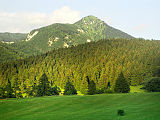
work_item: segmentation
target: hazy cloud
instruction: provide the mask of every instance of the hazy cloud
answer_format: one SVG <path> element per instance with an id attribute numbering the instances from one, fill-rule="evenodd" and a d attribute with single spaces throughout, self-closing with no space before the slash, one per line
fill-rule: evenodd
<path id="1" fill-rule="evenodd" d="M 50 19 L 52 21 L 55 23 L 73 23 L 77 21 L 81 18 L 80 12 L 71 10 L 69 7 L 65 6 L 61 8 L 57 10 L 56 10 L 51 14 Z"/>
<path id="2" fill-rule="evenodd" d="M 56 10 L 49 14 L 43 13 L 28 13 L 30 12 L 9 13 L 4 11 L 0 11 L 0 32 L 29 32 L 34 29 L 47 25 L 55 23 L 73 23 L 80 19 L 81 17 L 81 15 L 79 11 L 75 11 L 66 6 L 65 6 L 61 8 Z"/>

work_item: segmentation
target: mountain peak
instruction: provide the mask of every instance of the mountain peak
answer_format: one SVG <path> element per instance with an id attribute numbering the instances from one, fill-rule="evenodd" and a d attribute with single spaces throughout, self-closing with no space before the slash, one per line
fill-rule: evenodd
<path id="1" fill-rule="evenodd" d="M 98 19 L 98 18 L 92 15 L 88 15 L 90 16 L 87 16 L 81 19 L 90 19 L 94 20 Z"/>
<path id="2" fill-rule="evenodd" d="M 92 24 L 96 22 L 104 22 L 102 21 L 96 17 L 92 15 L 88 15 L 90 16 L 87 16 L 81 19 L 80 21 L 76 22 L 76 24 L 81 22 L 85 24 L 90 23 Z"/>

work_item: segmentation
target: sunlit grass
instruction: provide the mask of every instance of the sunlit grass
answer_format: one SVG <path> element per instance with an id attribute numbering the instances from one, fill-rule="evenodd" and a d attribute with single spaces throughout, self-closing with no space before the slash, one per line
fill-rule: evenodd
<path id="1" fill-rule="evenodd" d="M 107 94 L 88 96 L 60 96 L 38 97 L 32 98 L 18 99 L 14 99 L 0 100 L 0 120 L 159 120 L 160 118 L 159 114 L 160 108 L 160 93 L 130 93 L 128 94 Z M 118 116 L 117 114 L 117 110 L 118 110 L 121 109 L 125 111 L 125 116 Z"/>

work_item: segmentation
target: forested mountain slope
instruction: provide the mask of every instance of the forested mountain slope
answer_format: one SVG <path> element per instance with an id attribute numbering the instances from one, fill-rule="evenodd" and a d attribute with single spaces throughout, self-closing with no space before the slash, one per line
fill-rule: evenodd
<path id="1" fill-rule="evenodd" d="M 25 57 L 25 53 L 18 50 L 17 48 L 13 47 L 10 45 L 9 44 L 0 42 L 0 63 L 3 62 L 11 61 L 16 59 L 20 59 Z"/>
<path id="2" fill-rule="evenodd" d="M 97 42 L 93 42 L 79 45 L 74 47 L 74 46 L 67 48 L 61 48 L 57 50 L 54 50 L 45 54 L 34 57 L 30 57 L 23 60 L 19 60 L 12 62 L 0 64 L 0 86 L 4 87 L 7 85 L 7 81 L 10 80 L 13 88 L 18 86 L 23 94 L 28 90 L 32 89 L 34 85 L 39 85 L 39 79 L 45 72 L 51 85 L 57 85 L 63 88 L 65 84 L 68 80 L 72 82 L 77 90 L 81 91 L 82 93 L 86 93 L 88 84 L 88 80 L 89 81 L 93 80 L 96 85 L 96 89 L 101 89 L 107 86 L 109 81 L 112 89 L 114 88 L 115 81 L 117 77 L 121 71 L 123 72 L 125 77 L 130 85 L 138 85 L 143 83 L 144 79 L 150 77 L 154 76 L 155 70 L 159 69 L 160 63 L 160 41 L 152 41 L 137 39 L 129 39 L 131 40 L 123 39 L 115 39 L 109 40 L 105 39 Z"/>
<path id="3" fill-rule="evenodd" d="M 23 33 L 10 33 L 6 32 L 4 33 L 0 33 L 0 41 L 3 42 L 12 43 L 20 41 L 25 40 L 27 36 L 27 34 Z"/>
<path id="4" fill-rule="evenodd" d="M 17 49 L 21 52 L 23 52 L 29 56 L 43 53 L 59 48 L 63 48 L 67 47 L 76 46 L 80 44 L 87 43 L 87 42 L 96 41 L 107 38 L 107 39 L 116 38 L 125 38 L 129 39 L 133 38 L 133 37 L 121 31 L 111 27 L 96 17 L 92 16 L 88 16 L 83 18 L 82 19 L 74 24 L 60 24 L 58 23 L 47 26 L 37 29 L 31 31 L 28 35 L 25 41 L 23 41 L 10 45 L 13 47 Z"/>

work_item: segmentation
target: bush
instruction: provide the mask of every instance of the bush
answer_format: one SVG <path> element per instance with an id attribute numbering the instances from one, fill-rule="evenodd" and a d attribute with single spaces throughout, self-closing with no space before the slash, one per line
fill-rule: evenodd
<path id="1" fill-rule="evenodd" d="M 124 110 L 118 110 L 118 112 L 117 112 L 119 116 L 124 116 Z"/>
<path id="2" fill-rule="evenodd" d="M 156 78 L 152 78 L 144 84 L 144 89 L 145 89 L 150 92 L 160 92 L 160 77 L 154 77 Z"/>
<path id="3" fill-rule="evenodd" d="M 97 89 L 96 92 L 96 94 L 100 94 L 104 93 L 104 89 Z"/>
<path id="4" fill-rule="evenodd" d="M 53 95 L 59 95 L 59 94 L 61 91 L 59 87 L 55 86 L 50 89 L 50 94 Z"/>

